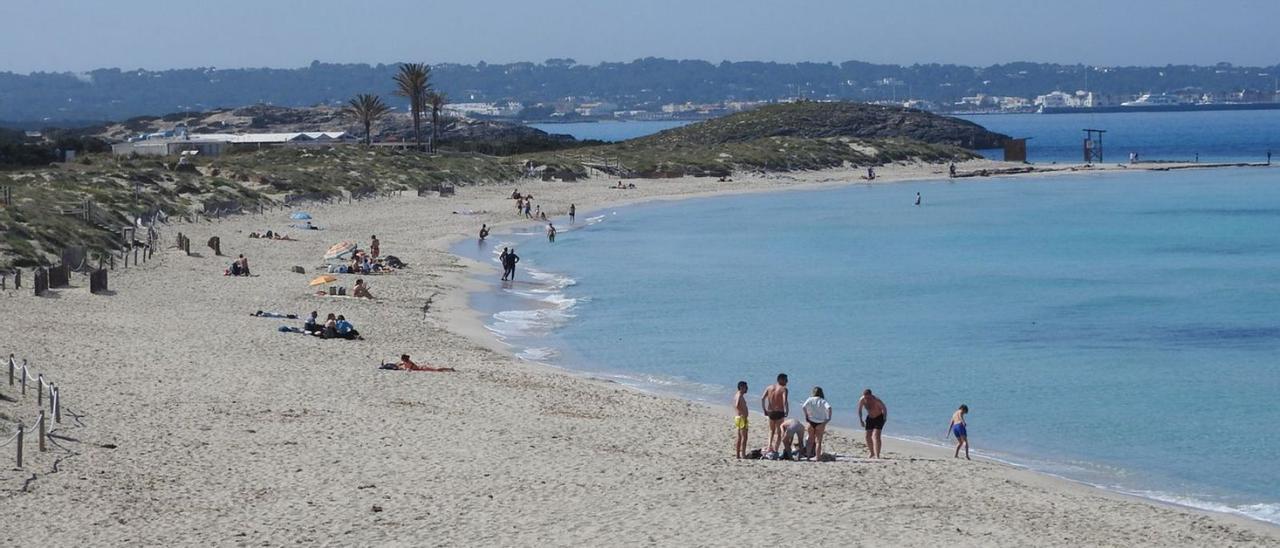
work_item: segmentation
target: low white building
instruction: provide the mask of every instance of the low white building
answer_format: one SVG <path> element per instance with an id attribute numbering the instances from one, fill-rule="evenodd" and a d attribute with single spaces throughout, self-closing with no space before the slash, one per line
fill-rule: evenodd
<path id="1" fill-rule="evenodd" d="M 112 145 L 113 154 L 123 156 L 134 154 L 145 156 L 165 156 L 176 155 L 186 151 L 195 151 L 202 156 L 218 156 L 233 148 L 258 148 L 270 146 L 318 146 L 353 143 L 358 141 L 345 131 L 330 131 L 326 132 L 301 132 L 234 134 L 187 134 L 183 137 L 146 138 Z"/>

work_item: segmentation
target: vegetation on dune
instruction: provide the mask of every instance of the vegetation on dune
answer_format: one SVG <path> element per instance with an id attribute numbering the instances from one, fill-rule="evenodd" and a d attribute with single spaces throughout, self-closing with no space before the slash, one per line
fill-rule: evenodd
<path id="1" fill-rule="evenodd" d="M 945 162 L 975 158 L 975 153 L 952 145 L 1004 137 L 917 111 L 888 111 L 840 103 L 798 103 L 744 113 L 615 144 L 574 143 L 575 147 L 539 152 L 517 150 L 522 133 L 513 133 L 514 142 L 488 134 L 460 141 L 471 147 L 489 147 L 509 154 L 505 156 L 456 151 L 427 154 L 415 150 L 350 145 L 270 148 L 233 152 L 215 158 L 196 158 L 192 169 L 176 169 L 176 159 L 115 158 L 102 154 L 86 154 L 75 163 L 0 173 L 0 186 L 13 187 L 14 205 L 0 209 L 0 261 L 23 265 L 46 263 L 65 246 L 80 245 L 96 250 L 119 249 L 119 228 L 160 211 L 180 217 L 203 211 L 252 211 L 265 204 L 277 204 L 289 198 L 324 199 L 382 191 L 433 188 L 440 184 L 475 185 L 515 180 L 528 174 L 550 179 L 574 179 L 594 174 L 622 177 L 728 176 L 738 172 L 776 172 L 874 166 L 897 162 Z M 378 118 L 378 99 L 371 95 L 354 98 L 350 111 L 370 125 Z M 98 213 L 90 221 L 70 214 L 86 200 L 92 200 Z"/>

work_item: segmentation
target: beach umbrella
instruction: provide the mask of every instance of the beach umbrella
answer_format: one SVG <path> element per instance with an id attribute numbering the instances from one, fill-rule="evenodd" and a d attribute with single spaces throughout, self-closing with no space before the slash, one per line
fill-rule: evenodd
<path id="1" fill-rule="evenodd" d="M 315 286 L 330 283 L 337 281 L 337 277 L 330 275 L 322 275 L 312 280 L 309 284 L 309 286 Z"/>
<path id="2" fill-rule="evenodd" d="M 295 212 L 291 215 L 291 219 L 296 220 L 311 220 L 312 216 L 306 212 L 298 211 L 300 212 Z"/>
<path id="3" fill-rule="evenodd" d="M 328 261 L 339 260 L 345 260 L 355 253 L 357 246 L 354 242 L 348 241 L 342 241 L 330 247 L 324 256 L 324 260 Z"/>

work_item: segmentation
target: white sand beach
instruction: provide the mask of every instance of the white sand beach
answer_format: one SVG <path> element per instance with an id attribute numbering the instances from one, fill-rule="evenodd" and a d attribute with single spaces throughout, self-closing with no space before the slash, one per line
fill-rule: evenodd
<path id="1" fill-rule="evenodd" d="M 29 446 L 24 470 L 14 469 L 10 447 L 0 448 L 0 503 L 7 518 L 0 535 L 3 546 L 194 545 L 618 546 L 631 545 L 725 546 L 779 544 L 862 546 L 1280 546 L 1280 527 L 1130 498 L 990 462 L 954 460 L 948 451 L 886 438 L 883 462 L 852 458 L 830 463 L 734 460 L 728 390 L 723 408 L 709 408 L 518 360 L 489 335 L 466 303 L 473 275 L 497 269 L 448 254 L 448 245 L 488 225 L 516 224 L 511 188 L 533 194 L 543 209 L 559 215 L 575 203 L 580 214 L 627 202 L 844 184 L 863 172 L 838 171 L 715 179 L 633 180 L 636 190 L 606 188 L 617 181 L 539 182 L 460 188 L 452 198 L 406 196 L 338 205 L 306 206 L 324 231 L 289 230 L 288 211 L 165 227 L 165 245 L 180 231 L 191 236 L 193 257 L 169 247 L 142 266 L 110 273 L 111 295 L 90 295 L 86 277 L 75 274 L 71 287 L 37 299 L 28 288 L 0 292 L 1 353 L 13 353 L 60 386 L 67 415 L 54 431 L 69 438 L 44 454 Z M 346 238 L 365 245 L 375 233 L 385 254 L 401 257 L 411 268 L 389 275 L 365 276 L 377 301 L 316 296 L 307 285 L 328 246 Z M 302 322 L 252 317 L 258 311 L 344 313 L 367 338 L 362 341 L 326 340 L 276 330 Z M 881 167 L 878 182 L 945 177 L 946 165 Z M 3 383 L 0 418 L 31 420 L 37 405 Z M 419 363 L 455 367 L 456 373 L 382 371 L 377 364 L 404 353 Z M 828 451 L 854 458 L 864 452 L 860 433 L 837 431 L 826 440 Z M 249 258 L 254 278 L 223 277 L 222 271 L 238 253 Z M 249 231 L 283 230 L 298 241 L 249 239 Z M 751 447 L 767 442 L 763 417 L 752 415 Z M 216 257 L 203 243 L 216 234 L 227 257 Z M 993 161 L 961 165 L 964 171 L 1008 167 Z M 351 287 L 356 275 L 338 275 L 340 284 Z"/>

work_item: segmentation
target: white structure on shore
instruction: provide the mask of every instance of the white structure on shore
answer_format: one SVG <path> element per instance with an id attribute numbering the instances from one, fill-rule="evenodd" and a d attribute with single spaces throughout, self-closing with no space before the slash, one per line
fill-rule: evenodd
<path id="1" fill-rule="evenodd" d="M 318 132 L 257 133 L 251 134 L 188 134 L 184 132 L 176 136 L 162 136 L 158 137 L 150 135 L 123 143 L 112 144 L 113 155 L 124 156 L 134 154 L 146 156 L 162 156 L 177 155 L 186 151 L 195 151 L 203 156 L 218 156 L 232 148 L 258 148 L 274 146 L 292 146 L 296 147 L 319 146 L 354 143 L 358 140 L 344 131 Z"/>

